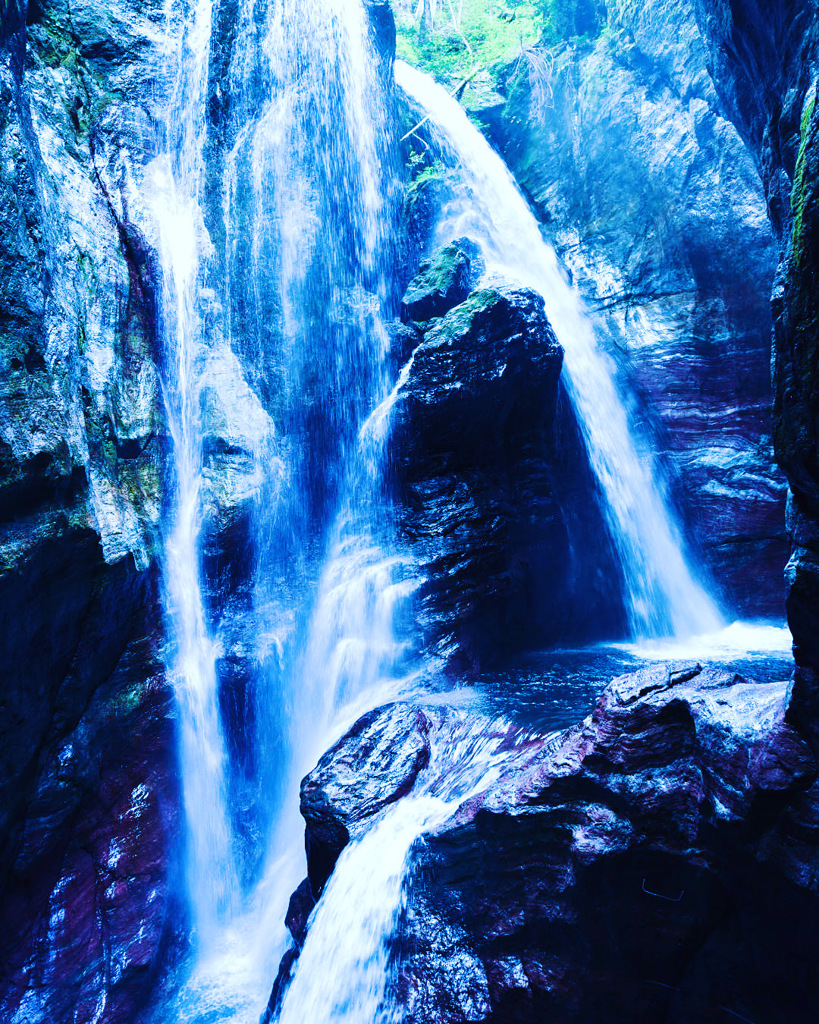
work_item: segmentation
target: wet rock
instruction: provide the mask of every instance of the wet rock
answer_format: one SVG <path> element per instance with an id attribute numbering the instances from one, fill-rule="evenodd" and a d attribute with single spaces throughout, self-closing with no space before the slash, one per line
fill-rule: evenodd
<path id="1" fill-rule="evenodd" d="M 793 547 L 786 574 L 788 588 L 787 609 L 797 667 L 792 711 L 816 737 L 819 718 L 819 449 L 819 362 L 819 327 L 814 303 L 819 259 L 816 191 L 819 178 L 819 112 L 816 105 L 815 73 L 819 39 L 816 5 L 805 0 L 790 0 L 780 5 L 757 0 L 709 4 L 697 1 L 694 6 L 707 47 L 711 73 L 727 113 L 751 148 L 765 189 L 770 218 L 782 251 L 772 295 L 774 327 L 773 377 L 774 391 L 774 437 L 776 456 L 790 483 L 789 526 Z"/>
<path id="2" fill-rule="evenodd" d="M 301 788 L 301 813 L 312 825 L 308 836 L 307 851 L 309 876 L 314 894 L 320 893 L 335 864 L 338 855 L 362 823 L 412 790 L 419 772 L 429 764 L 430 750 L 426 736 L 427 722 L 420 711 L 407 707 L 397 709 L 395 716 L 384 716 L 376 710 L 363 717 L 343 740 L 324 755 L 316 768 L 303 780 Z M 343 810 L 338 812 L 341 797 Z"/>
<path id="3" fill-rule="evenodd" d="M 172 702 L 156 653 L 161 645 L 156 563 L 165 490 L 163 474 L 169 441 L 160 384 L 164 357 L 158 308 L 162 286 L 154 203 L 163 178 L 156 151 L 167 90 L 167 42 L 179 26 L 160 3 L 43 0 L 4 10 L 0 50 L 0 614 L 6 625 L 0 643 L 4 671 L 0 687 L 0 976 L 0 1016 L 4 1020 L 95 1020 L 103 1024 L 130 1021 L 150 994 L 182 913 L 174 901 L 179 798 L 174 780 Z M 208 494 L 213 547 L 228 548 L 212 534 L 229 532 L 250 501 L 257 443 L 266 431 L 240 370 L 223 354 L 207 314 L 205 327 L 213 336 L 207 383 L 222 390 L 227 411 L 203 388 L 203 414 L 209 419 Z"/>
<path id="4" fill-rule="evenodd" d="M 0 1014 L 8 1021 L 92 1019 L 126 1024 L 151 995 L 158 971 L 181 926 L 184 914 L 176 899 L 174 852 L 178 840 L 180 799 L 176 788 L 172 697 L 152 653 L 154 642 L 142 617 L 109 675 L 81 709 L 65 707 L 31 769 L 34 779 L 24 803 L 25 819 L 12 819 L 5 831 L 0 953 L 4 976 L 0 991 Z"/>
<path id="5" fill-rule="evenodd" d="M 371 765 L 390 762 L 390 747 L 374 752 L 371 745 L 377 735 L 400 751 L 427 740 L 431 749 L 430 761 L 415 777 L 412 793 L 441 792 L 467 772 L 480 734 L 494 769 L 445 823 L 432 829 L 417 846 L 400 933 L 393 945 L 392 995 L 407 1021 L 512 1021 L 552 1019 L 583 1024 L 721 1020 L 726 1009 L 762 1024 L 775 1024 L 786 1005 L 789 1021 L 807 1024 L 816 974 L 817 940 L 811 923 L 819 902 L 811 850 L 796 873 L 793 839 L 798 829 L 795 808 L 810 805 L 817 765 L 807 744 L 786 721 L 787 683 L 764 684 L 693 663 L 654 666 L 612 682 L 586 721 L 562 734 L 536 737 L 453 708 L 397 704 L 373 713 L 324 756 L 320 772 L 350 779 L 335 789 L 318 818 L 306 816 L 307 836 L 335 819 L 353 836 L 373 819 L 359 794 L 372 784 Z M 356 762 L 365 767 L 366 779 L 345 774 Z"/>
<path id="6" fill-rule="evenodd" d="M 386 65 L 390 66 L 395 57 L 396 43 L 396 27 L 391 3 L 387 0 L 364 0 L 366 12 L 370 20 L 373 37 L 377 51 Z"/>
<path id="7" fill-rule="evenodd" d="M 428 259 L 422 262 L 417 275 L 410 281 L 402 301 L 402 316 L 409 321 L 425 321 L 435 317 L 441 317 L 465 300 L 476 283 L 480 273 L 476 272 L 480 258 L 477 247 L 466 238 L 440 248 Z"/>
<path id="8" fill-rule="evenodd" d="M 601 519 L 594 486 L 570 406 L 560 387 L 562 352 L 545 315 L 541 298 L 531 291 L 483 289 L 441 317 L 427 322 L 398 391 L 393 414 L 393 442 L 398 456 L 401 530 L 425 576 L 420 596 L 428 643 L 446 660 L 453 674 L 474 671 L 482 661 L 523 644 L 554 643 L 560 638 L 599 635 L 616 628 L 622 608 L 607 530 Z"/>

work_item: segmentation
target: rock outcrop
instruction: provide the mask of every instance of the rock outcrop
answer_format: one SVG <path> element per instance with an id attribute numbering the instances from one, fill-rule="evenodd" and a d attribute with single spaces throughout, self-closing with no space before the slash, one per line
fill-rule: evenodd
<path id="1" fill-rule="evenodd" d="M 160 469 L 165 443 L 160 393 L 156 261 L 137 220 L 145 203 L 138 198 L 157 110 L 149 54 L 159 7 L 118 5 L 115 9 L 58 2 L 4 5 L 0 58 L 0 507 L 0 616 L 3 620 L 0 712 L 0 919 L 3 928 L 0 1012 L 4 1020 L 71 1019 L 125 1020 L 147 992 L 166 937 L 175 798 L 171 774 L 172 725 L 168 717 L 169 694 L 154 654 L 156 609 L 155 553 L 161 502 Z"/>
<path id="2" fill-rule="evenodd" d="M 523 55 L 500 79 L 506 103 L 479 113 L 580 290 L 620 368 L 625 387 L 637 395 L 633 415 L 654 438 L 690 534 L 731 608 L 743 615 L 782 616 L 785 592 L 781 574 L 787 557 L 784 517 L 784 483 L 773 458 L 770 419 L 770 309 L 767 301 L 776 262 L 776 242 L 766 214 L 765 198 L 752 157 L 724 110 L 708 70 L 708 55 L 690 0 L 654 0 L 638 5 L 622 0 L 566 4 L 566 36 L 545 38 L 542 48 Z"/>
<path id="3" fill-rule="evenodd" d="M 816 188 L 819 177 L 819 112 L 816 101 L 819 13 L 813 0 L 788 0 L 784 3 L 749 0 L 708 4 L 696 1 L 695 8 L 709 51 L 710 69 L 726 111 L 753 152 L 766 192 L 770 217 L 780 245 L 780 261 L 773 289 L 774 343 L 774 437 L 776 454 L 790 485 L 788 527 L 794 549 L 786 573 L 789 588 L 787 606 L 797 667 L 793 710 L 816 737 L 819 718 L 819 405 L 819 326 L 815 302 L 819 261 L 819 225 Z"/>
<path id="4" fill-rule="evenodd" d="M 145 610 L 120 621 L 129 595 L 110 582 L 98 579 L 70 671 L 55 703 L 31 704 L 31 716 L 49 719 L 48 730 L 24 776 L 17 775 L 10 816 L 4 822 L 2 864 L 0 1016 L 8 1022 L 90 1020 L 127 1024 L 150 998 L 167 953 L 181 940 L 178 930 L 185 915 L 179 903 L 175 863 L 180 803 L 175 767 L 174 706 L 162 666 L 155 659 L 156 638 L 151 620 L 158 618 L 155 603 L 146 599 Z M 15 743 L 4 744 L 4 751 L 30 754 L 34 739 L 30 728 L 18 728 Z"/>
<path id="5" fill-rule="evenodd" d="M 473 262 L 478 256 L 477 247 L 469 244 L 467 239 L 461 239 L 441 248 L 421 263 L 418 273 L 408 286 L 401 304 L 402 314 L 406 320 L 420 322 L 443 316 L 451 309 L 466 299 L 480 277 L 479 266 L 473 267 Z"/>
<path id="6" fill-rule="evenodd" d="M 462 301 L 475 248 L 462 240 L 438 251 L 410 284 L 404 303 L 406 314 L 424 315 L 410 359 L 402 374 L 392 415 L 392 444 L 396 452 L 401 536 L 409 545 L 423 581 L 420 592 L 421 612 L 428 642 L 454 673 L 475 671 L 481 663 L 515 649 L 615 633 L 622 620 L 622 604 L 608 535 L 570 405 L 559 382 L 563 354 L 544 313 L 543 300 L 532 291 L 489 289 L 476 290 Z"/>
<path id="7" fill-rule="evenodd" d="M 762 1024 L 810 1021 L 818 951 L 813 921 L 817 908 L 815 853 L 795 823 L 794 808 L 811 801 L 817 766 L 809 746 L 786 721 L 787 683 L 760 684 L 723 670 L 679 663 L 648 668 L 612 681 L 585 722 L 565 733 L 539 737 L 444 705 L 393 705 L 371 713 L 325 755 L 301 786 L 308 850 L 322 853 L 309 859 L 309 878 L 292 907 L 318 896 L 341 849 L 362 836 L 389 803 L 427 793 L 463 792 L 461 805 L 442 826 L 433 827 L 416 848 L 398 940 L 394 947 L 391 991 L 404 1020 L 446 1022 L 556 1020 L 571 1022 L 711 1022 L 738 1016 Z M 293 913 L 290 920 L 302 944 L 306 914 Z M 491 769 L 484 784 L 475 768 Z"/>

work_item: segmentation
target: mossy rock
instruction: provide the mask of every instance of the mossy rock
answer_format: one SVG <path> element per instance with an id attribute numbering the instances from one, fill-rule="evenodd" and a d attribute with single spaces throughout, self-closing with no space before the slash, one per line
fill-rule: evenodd
<path id="1" fill-rule="evenodd" d="M 443 316 L 450 310 L 461 303 L 467 298 L 480 271 L 481 261 L 479 246 L 468 239 L 459 239 L 439 249 L 428 259 L 422 262 L 419 272 L 411 281 L 402 301 L 402 318 L 406 321 L 422 322 Z"/>

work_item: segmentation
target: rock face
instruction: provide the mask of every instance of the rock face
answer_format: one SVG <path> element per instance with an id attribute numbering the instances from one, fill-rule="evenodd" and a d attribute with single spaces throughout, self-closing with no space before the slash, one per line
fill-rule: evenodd
<path id="1" fill-rule="evenodd" d="M 159 308 L 162 285 L 153 204 L 162 115 L 167 98 L 167 46 L 179 28 L 160 3 L 31 2 L 3 4 L 0 57 L 0 607 L 3 674 L 0 690 L 0 909 L 4 938 L 0 952 L 0 1015 L 5 1020 L 129 1020 L 151 988 L 178 911 L 170 894 L 178 829 L 173 764 L 172 700 L 156 655 L 162 642 L 157 563 L 169 441 L 160 386 L 165 357 Z M 214 345 L 204 372 L 202 399 L 208 421 L 205 488 L 211 549 L 224 555 L 254 486 L 249 430 L 263 437 L 268 426 L 231 355 Z"/>
<path id="2" fill-rule="evenodd" d="M 325 755 L 301 786 L 308 850 L 321 847 L 324 856 L 309 863 L 309 889 L 317 896 L 341 848 L 362 835 L 388 802 L 465 784 L 468 795 L 447 822 L 432 829 L 417 847 L 399 937 L 393 949 L 392 993 L 404 1020 L 449 1022 L 558 1020 L 570 1022 L 716 1022 L 734 1014 L 761 1024 L 812 1019 L 812 994 L 817 972 L 815 851 L 794 826 L 794 809 L 810 802 L 817 767 L 809 747 L 786 721 L 787 684 L 759 684 L 729 672 L 680 663 L 646 669 L 613 681 L 585 722 L 565 733 L 540 738 L 445 706 L 393 705 L 370 714 Z M 475 763 L 492 773 L 473 790 Z M 481 735 L 485 756 L 475 759 Z"/>
<path id="3" fill-rule="evenodd" d="M 696 4 L 697 15 L 708 46 L 712 75 L 727 113 L 751 147 L 765 188 L 771 220 L 780 244 L 781 257 L 773 292 L 774 338 L 774 438 L 777 457 L 787 476 L 790 489 L 788 526 L 794 549 L 787 569 L 788 593 L 787 606 L 797 668 L 793 711 L 815 732 L 819 714 L 819 425 L 819 361 L 819 334 L 815 300 L 818 262 L 819 225 L 816 192 L 819 169 L 819 119 L 815 91 L 819 31 L 816 5 L 808 0 L 791 0 L 783 4 L 741 0 L 736 3 Z"/>
<path id="4" fill-rule="evenodd" d="M 770 313 L 767 301 L 776 261 L 776 248 L 756 167 L 737 130 L 726 116 L 707 68 L 708 56 L 690 0 L 655 0 L 637 5 L 623 0 L 559 5 L 576 15 L 566 26 L 568 42 L 549 37 L 544 48 L 517 62 L 501 83 L 508 102 L 481 114 L 597 321 L 627 384 L 637 395 L 634 415 L 655 438 L 690 534 L 723 590 L 728 605 L 743 615 L 781 615 L 785 598 L 781 573 L 788 554 L 783 527 L 784 484 L 773 458 L 770 423 Z"/>
<path id="5" fill-rule="evenodd" d="M 472 671 L 485 659 L 519 647 L 614 633 L 623 613 L 610 545 L 571 410 L 559 382 L 563 354 L 546 319 L 541 298 L 530 291 L 480 289 L 461 302 L 468 256 L 462 241 L 438 252 L 410 285 L 403 308 L 431 317 L 418 327 L 420 340 L 403 372 L 392 416 L 399 486 L 399 523 L 422 574 L 421 608 L 428 641 L 454 672 Z"/>
<path id="6" fill-rule="evenodd" d="M 466 299 L 479 276 L 473 269 L 468 247 L 463 244 L 464 239 L 436 251 L 429 259 L 422 261 L 418 274 L 410 283 L 402 301 L 402 314 L 408 321 L 424 321 L 441 316 Z"/>
<path id="7" fill-rule="evenodd" d="M 3 831 L 3 877 L 0 1008 L 3 1020 L 23 1023 L 34 1020 L 96 1020 L 126 1023 L 150 996 L 183 912 L 175 897 L 173 853 L 179 828 L 172 699 L 152 650 L 156 645 L 149 620 L 158 614 L 155 606 L 112 633 L 125 648 L 112 650 L 108 631 L 125 595 L 110 584 L 96 583 L 96 621 L 89 616 L 70 674 L 53 708 L 49 732 L 28 772 L 16 781 L 17 797 Z M 30 733 L 22 732 L 15 749 L 25 749 L 33 742 Z M 102 679 L 94 678 L 104 657 L 112 660 Z M 95 656 L 94 638 L 107 649 Z"/>
<path id="8" fill-rule="evenodd" d="M 125 1021 L 149 991 L 170 921 L 169 871 L 175 826 L 169 695 L 154 653 L 157 610 L 154 559 L 161 500 L 159 481 L 164 438 L 159 383 L 155 259 L 138 220 L 146 204 L 138 197 L 156 117 L 149 49 L 161 7 L 56 3 L 4 4 L 0 65 L 0 568 L 3 679 L 0 685 L 0 919 L 2 923 L 0 1014 L 7 1021 L 90 1019 Z"/>

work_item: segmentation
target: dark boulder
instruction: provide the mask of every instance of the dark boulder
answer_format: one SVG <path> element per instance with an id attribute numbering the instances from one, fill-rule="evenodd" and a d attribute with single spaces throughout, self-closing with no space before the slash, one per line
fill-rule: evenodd
<path id="1" fill-rule="evenodd" d="M 340 742 L 326 753 L 301 785 L 301 814 L 313 824 L 307 836 L 308 873 L 314 894 L 320 893 L 335 864 L 338 855 L 361 824 L 411 791 L 419 772 L 429 764 L 430 750 L 426 735 L 426 722 L 420 711 L 410 707 L 398 707 L 394 715 L 386 716 L 375 710 L 364 716 Z M 342 814 L 335 813 L 343 801 Z"/>
<path id="2" fill-rule="evenodd" d="M 428 322 L 399 390 L 392 421 L 399 480 L 399 526 L 426 578 L 419 597 L 428 644 L 446 659 L 452 673 L 471 672 L 484 660 L 525 645 L 547 644 L 569 636 L 601 635 L 617 629 L 622 608 L 608 533 L 601 517 L 595 489 L 570 406 L 559 383 L 563 354 L 545 315 L 542 299 L 534 291 L 483 289 L 441 317 Z"/>
<path id="3" fill-rule="evenodd" d="M 439 249 L 430 258 L 423 261 L 416 276 L 410 282 L 402 300 L 402 317 L 406 320 L 420 322 L 445 315 L 451 309 L 465 300 L 477 282 L 480 256 L 477 246 L 463 238 Z"/>

